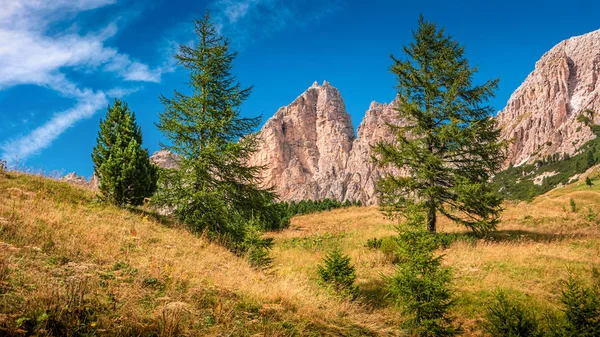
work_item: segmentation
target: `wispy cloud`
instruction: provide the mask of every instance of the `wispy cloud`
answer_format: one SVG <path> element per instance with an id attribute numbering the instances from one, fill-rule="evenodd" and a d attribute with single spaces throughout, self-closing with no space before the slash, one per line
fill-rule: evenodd
<path id="1" fill-rule="evenodd" d="M 91 117 L 100 109 L 104 107 L 109 103 L 106 94 L 102 92 L 96 92 L 86 91 L 78 100 L 77 104 L 74 107 L 56 114 L 47 122 L 35 129 L 25 136 L 17 138 L 7 142 L 0 147 L 2 150 L 2 157 L 11 163 L 15 163 L 20 160 L 24 160 L 30 156 L 46 148 L 66 130 L 82 119 Z"/>
<path id="2" fill-rule="evenodd" d="M 290 27 L 303 27 L 315 22 L 336 11 L 340 8 L 342 2 L 335 0 L 328 1 L 310 0 L 299 0 L 295 1 L 281 0 L 217 0 L 210 6 L 217 25 L 225 35 L 232 39 L 232 42 L 239 46 L 252 43 L 261 38 L 267 37 Z"/>
<path id="3" fill-rule="evenodd" d="M 80 87 L 66 77 L 64 71 L 69 69 L 81 72 L 89 72 L 100 71 L 113 73 L 125 81 L 159 82 L 163 73 L 173 71 L 173 66 L 169 61 L 153 69 L 147 65 L 113 48 L 106 46 L 105 41 L 117 33 L 117 25 L 113 22 L 108 24 L 98 32 L 82 34 L 78 32 L 76 26 L 56 34 L 49 33 L 49 26 L 77 13 L 114 4 L 116 0 L 0 0 L 0 80 L 0 90 L 20 84 L 32 84 L 45 87 L 55 91 L 61 95 L 75 100 L 75 106 L 62 112 L 55 113 L 53 117 L 27 134 L 11 139 L 0 145 L 0 157 L 10 161 L 17 157 L 24 160 L 47 147 L 66 130 L 82 119 L 88 118 L 108 103 L 107 96 L 129 93 L 132 89 L 95 90 Z"/>

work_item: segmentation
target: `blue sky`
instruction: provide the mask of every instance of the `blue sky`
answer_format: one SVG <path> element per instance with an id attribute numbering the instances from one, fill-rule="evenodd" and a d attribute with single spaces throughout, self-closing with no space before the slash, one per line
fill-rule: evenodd
<path id="1" fill-rule="evenodd" d="M 193 42 L 192 22 L 210 8 L 215 21 L 239 52 L 234 69 L 243 85 L 254 85 L 254 92 L 243 107 L 243 114 L 250 116 L 262 114 L 264 122 L 280 107 L 288 104 L 316 81 L 327 80 L 339 89 L 356 129 L 371 101 L 388 102 L 394 97 L 395 78 L 389 73 L 390 54 L 401 56 L 402 46 L 410 42 L 419 14 L 445 28 L 447 32 L 464 45 L 471 64 L 479 66 L 478 82 L 500 77 L 500 87 L 490 105 L 501 111 L 511 94 L 534 68 L 535 62 L 548 50 L 563 39 L 600 29 L 600 1 L 450 1 L 232 0 L 193 1 L 175 0 L 132 1 L 128 0 L 0 0 L 0 154 L 1 158 L 20 168 L 48 174 L 64 174 L 74 171 L 89 178 L 93 169 L 90 155 L 95 142 L 99 120 L 105 114 L 107 105 L 116 97 L 124 99 L 136 114 L 144 135 L 144 145 L 152 152 L 158 150 L 161 137 L 154 124 L 162 107 L 158 99 L 160 93 L 169 96 L 175 88 L 185 90 L 187 74 L 174 63 L 172 57 L 179 43 Z"/>

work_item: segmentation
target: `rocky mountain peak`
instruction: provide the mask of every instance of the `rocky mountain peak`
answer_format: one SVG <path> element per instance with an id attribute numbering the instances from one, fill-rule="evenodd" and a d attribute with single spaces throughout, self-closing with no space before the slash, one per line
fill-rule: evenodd
<path id="1" fill-rule="evenodd" d="M 282 200 L 293 200 L 330 198 L 340 200 L 360 200 L 365 203 L 375 202 L 374 189 L 374 179 L 378 177 L 378 172 L 371 163 L 371 145 L 386 137 L 387 130 L 385 123 L 392 111 L 385 105 L 373 102 L 367 114 L 373 118 L 365 118 L 359 127 L 359 138 L 355 138 L 353 125 L 339 90 L 325 80 L 321 86 L 316 82 L 305 92 L 287 106 L 280 108 L 274 116 L 266 122 L 260 133 L 262 145 L 259 151 L 251 158 L 250 163 L 256 165 L 264 165 L 268 168 L 264 173 L 264 186 L 273 186 Z"/>
<path id="2" fill-rule="evenodd" d="M 516 165 L 557 153 L 573 154 L 586 142 L 594 137 L 590 129 L 577 122 L 577 116 L 582 110 L 591 109 L 600 113 L 600 29 L 593 32 L 562 41 L 542 56 L 533 70 L 522 84 L 511 96 L 506 106 L 497 116 L 498 121 L 503 130 L 503 138 L 512 140 L 507 164 Z"/>
<path id="3" fill-rule="evenodd" d="M 249 160 L 252 165 L 264 165 L 268 167 L 264 174 L 265 186 L 274 186 L 282 199 L 290 200 L 336 198 L 343 193 L 344 187 L 341 183 L 348 155 L 355 137 L 350 115 L 346 111 L 345 105 L 339 91 L 325 81 L 321 87 L 317 82 L 289 105 L 279 109 L 275 115 L 266 122 L 260 133 L 262 148 Z"/>

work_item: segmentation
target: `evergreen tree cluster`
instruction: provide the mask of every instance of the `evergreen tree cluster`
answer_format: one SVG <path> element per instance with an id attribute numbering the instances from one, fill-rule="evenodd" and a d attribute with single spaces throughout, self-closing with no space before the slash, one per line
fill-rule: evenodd
<path id="1" fill-rule="evenodd" d="M 543 194 L 551 190 L 560 185 L 567 185 L 570 181 L 571 177 L 584 172 L 593 166 L 600 162 L 600 138 L 596 137 L 585 144 L 581 147 L 578 153 L 572 156 L 567 154 L 560 155 L 555 154 L 537 162 L 516 167 L 512 166 L 505 170 L 497 173 L 492 180 L 491 187 L 500 193 L 505 199 L 512 200 L 532 200 L 535 196 Z M 534 178 L 545 173 L 552 173 L 552 175 L 544 177 L 541 184 L 534 184 Z M 600 134 L 595 126 L 592 129 L 598 137 Z"/>
<path id="2" fill-rule="evenodd" d="M 177 168 L 160 170 L 150 163 L 147 150 L 141 148 L 142 134 L 135 121 L 135 115 L 124 102 L 117 100 L 108 109 L 105 120 L 101 121 L 96 146 L 93 152 L 94 169 L 100 181 L 99 188 L 105 199 L 117 205 L 139 205 L 151 195 L 154 207 L 170 212 L 195 233 L 207 233 L 210 238 L 221 242 L 235 253 L 247 256 L 251 264 L 257 267 L 269 265 L 268 253 L 273 241 L 262 237 L 262 230 L 282 228 L 290 221 L 282 207 L 274 201 L 275 195 L 272 190 L 260 188 L 259 174 L 263 167 L 247 165 L 248 159 L 257 149 L 257 135 L 253 133 L 260 123 L 260 116 L 251 118 L 241 116 L 240 107 L 251 93 L 251 87 L 243 88 L 232 73 L 236 52 L 230 51 L 229 41 L 220 34 L 207 13 L 203 19 L 195 21 L 194 28 L 199 42 L 194 46 L 182 44 L 175 56 L 179 64 L 189 72 L 189 90 L 182 92 L 175 90 L 172 97 L 161 95 L 160 99 L 164 106 L 157 126 L 167 139 L 163 146 L 172 153 L 177 162 Z"/>
<path id="3" fill-rule="evenodd" d="M 284 202 L 280 202 L 279 204 L 286 216 L 291 218 L 296 215 L 301 215 L 320 212 L 332 210 L 334 209 L 345 208 L 353 206 L 362 206 L 362 203 L 359 201 L 348 201 L 342 202 L 332 199 L 327 198 L 320 200 L 307 200 Z"/>

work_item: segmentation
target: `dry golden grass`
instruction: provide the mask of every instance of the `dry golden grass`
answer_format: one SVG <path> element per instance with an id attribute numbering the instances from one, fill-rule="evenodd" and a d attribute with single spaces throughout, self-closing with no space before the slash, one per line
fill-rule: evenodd
<path id="1" fill-rule="evenodd" d="M 454 313 L 469 335 L 481 335 L 480 322 L 494 291 L 502 289 L 521 294 L 525 301 L 544 310 L 555 310 L 559 304 L 560 282 L 568 277 L 569 272 L 586 277 L 592 266 L 600 266 L 600 227 L 597 221 L 587 218 L 589 212 L 596 214 L 600 208 L 600 191 L 595 187 L 589 188 L 581 181 L 567 187 L 558 189 L 539 197 L 531 203 L 506 203 L 498 231 L 489 240 L 476 240 L 469 236 L 467 230 L 445 219 L 439 221 L 439 232 L 464 234 L 464 240 L 459 240 L 443 251 L 445 264 L 453 268 L 458 301 Z M 289 229 L 272 236 L 278 241 L 273 255 L 279 270 L 291 278 L 315 278 L 314 267 L 333 246 L 338 245 L 351 257 L 357 269 L 357 281 L 363 292 L 363 296 L 373 301 L 381 301 L 384 293 L 382 275 L 390 275 L 394 269 L 393 264 L 380 251 L 367 249 L 365 245 L 367 239 L 375 237 L 379 238 L 395 235 L 394 224 L 380 214 L 377 207 L 356 207 L 323 213 L 307 215 L 294 218 Z M 399 320 L 389 302 L 374 306 L 373 313 Z M 575 199 L 578 209 L 576 213 L 571 211 L 569 203 L 571 198 Z"/>
<path id="2" fill-rule="evenodd" d="M 37 176 L 9 173 L 0 178 L 0 335 L 19 335 L 30 329 L 64 332 L 56 321 L 70 322 L 83 331 L 92 331 L 98 335 L 247 335 L 270 336 L 305 335 L 401 335 L 402 317 L 385 296 L 384 276 L 394 272 L 392 259 L 381 251 L 365 247 L 367 239 L 395 236 L 394 224 L 382 216 L 376 207 L 355 207 L 296 217 L 288 230 L 267 234 L 275 239 L 272 268 L 266 272 L 257 271 L 223 248 L 191 234 L 177 225 L 140 210 L 123 210 L 100 203 L 90 191 Z M 597 223 L 589 218 L 589 208 L 596 212 L 600 206 L 600 191 L 577 184 L 550 192 L 531 203 L 507 204 L 498 233 L 490 240 L 473 240 L 464 229 L 444 220 L 440 221 L 440 232 L 457 233 L 458 240 L 442 251 L 445 263 L 453 268 L 458 301 L 454 313 L 469 335 L 480 335 L 479 322 L 494 290 L 507 289 L 518 293 L 532 305 L 552 309 L 558 304 L 559 284 L 569 273 L 583 274 L 600 261 L 600 230 Z M 340 246 L 356 266 L 360 295 L 357 301 L 348 301 L 316 285 L 316 266 L 334 246 Z M 570 212 L 569 199 L 577 201 L 578 213 Z"/>
<path id="3" fill-rule="evenodd" d="M 121 331 L 125 336 L 129 333 L 170 335 L 179 330 L 191 335 L 216 335 L 226 332 L 233 335 L 348 335 L 375 334 L 395 327 L 380 327 L 371 320 L 372 315 L 360 304 L 340 299 L 321 290 L 309 279 L 279 272 L 279 265 L 267 273 L 251 269 L 244 259 L 238 258 L 225 249 L 172 224 L 139 210 L 126 211 L 98 202 L 93 193 L 81 188 L 41 177 L 15 173 L 9 173 L 0 179 L 0 244 L 3 248 L 0 260 L 9 263 L 8 287 L 0 303 L 0 332 L 18 335 L 37 323 L 29 322 L 41 319 L 44 326 L 49 326 L 51 319 L 39 313 L 65 304 L 48 303 L 55 297 L 67 301 L 72 294 L 69 285 L 74 282 L 85 282 L 85 307 L 93 307 L 96 312 L 92 317 L 73 317 L 73 321 L 106 331 Z M 174 303 L 185 310 L 172 310 Z M 22 303 L 17 303 L 19 298 L 28 299 Z M 65 316 L 57 312 L 57 319 Z"/>

